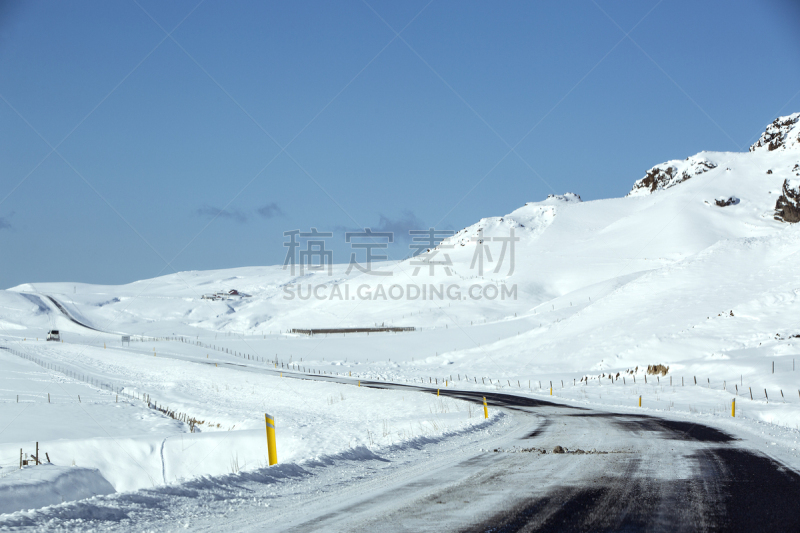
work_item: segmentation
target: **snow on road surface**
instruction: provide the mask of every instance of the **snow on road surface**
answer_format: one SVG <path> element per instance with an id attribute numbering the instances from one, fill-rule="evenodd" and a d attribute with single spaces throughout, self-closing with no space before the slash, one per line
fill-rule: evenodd
<path id="1" fill-rule="evenodd" d="M 277 267 L 251 267 L 209 272 L 183 272 L 121 286 L 56 283 L 26 284 L 0 293 L 0 463 L 5 472 L 38 440 L 58 467 L 95 468 L 118 493 L 101 501 L 128 502 L 109 514 L 112 524 L 155 523 L 160 511 L 143 502 L 196 492 L 200 508 L 219 490 L 234 495 L 237 476 L 247 476 L 253 493 L 272 497 L 270 487 L 282 486 L 280 499 L 303 501 L 316 482 L 337 493 L 349 475 L 362 475 L 376 464 L 396 472 L 427 456 L 431 468 L 500 435 L 515 442 L 514 430 L 534 424 L 537 416 L 495 408 L 488 423 L 477 404 L 448 397 L 455 389 L 482 394 L 513 393 L 524 398 L 550 399 L 575 407 L 655 414 L 717 426 L 786 465 L 797 468 L 797 439 L 800 426 L 800 327 L 800 276 L 795 266 L 800 248 L 800 180 L 800 113 L 776 120 L 748 153 L 707 152 L 657 165 L 645 173 L 625 198 L 584 202 L 573 193 L 528 203 L 507 215 L 482 219 L 412 259 L 378 264 L 381 277 L 343 266 L 301 272 Z M 38 512 L 10 515 L 8 524 L 42 526 L 45 520 L 84 520 L 77 502 Z M 280 466 L 266 468 L 263 413 L 277 417 Z M 307 335 L 292 333 L 292 329 L 376 327 L 414 327 L 410 332 Z M 410 389 L 381 390 L 358 386 L 359 380 L 444 390 L 439 398 Z M 520 509 L 542 516 L 550 508 L 531 492 Z M 675 468 L 697 467 L 698 449 L 683 450 Z M 203 295 L 235 289 L 247 296 L 205 300 Z M 60 329 L 64 343 L 44 342 L 48 329 Z M 613 468 L 642 470 L 620 455 Z M 213 530 L 214 513 L 193 520 Z M 649 364 L 669 367 L 648 375 Z M 131 335 L 131 344 L 121 345 L 121 335 Z"/>

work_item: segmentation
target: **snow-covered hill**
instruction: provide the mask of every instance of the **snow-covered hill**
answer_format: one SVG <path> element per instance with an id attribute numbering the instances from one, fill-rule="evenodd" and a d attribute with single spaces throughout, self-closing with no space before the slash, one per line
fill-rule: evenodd
<path id="1" fill-rule="evenodd" d="M 213 403 L 195 384 L 191 368 L 152 354 L 209 364 L 209 354 L 250 365 L 276 359 L 319 371 L 394 380 L 457 380 L 459 386 L 482 387 L 482 375 L 494 386 L 531 390 L 544 383 L 562 383 L 556 394 L 581 402 L 633 404 L 631 388 L 581 388 L 578 383 L 613 384 L 609 376 L 641 376 L 648 365 L 659 363 L 670 367 L 645 402 L 657 408 L 724 413 L 731 396 L 750 389 L 745 414 L 794 428 L 800 421 L 800 400 L 789 392 L 798 389 L 794 370 L 800 331 L 800 276 L 796 267 L 800 246 L 800 118 L 800 112 L 774 121 L 747 153 L 705 152 L 652 167 L 626 197 L 583 202 L 574 192 L 528 203 L 506 215 L 484 218 L 410 259 L 373 265 L 379 275 L 337 265 L 328 271 L 291 272 L 279 266 L 184 272 L 120 286 L 55 283 L 27 284 L 0 293 L 0 342 L 58 359 L 58 363 L 162 398 L 188 411 L 231 427 L 254 428 L 264 420 L 250 419 L 259 408 L 238 397 L 230 403 L 217 387 Z M 378 325 L 414 327 L 409 333 L 312 337 L 287 333 L 290 329 L 361 327 Z M 234 288 L 251 296 L 210 301 L 202 295 Z M 64 331 L 65 346 L 38 342 L 51 327 Z M 702 382 L 707 388 L 664 388 L 674 378 L 676 384 Z M 133 347 L 119 348 L 119 334 L 134 335 Z M 180 335 L 193 343 L 151 340 Z M 786 403 L 766 403 L 767 396 L 783 398 Z M 77 321 L 107 333 L 98 333 L 80 326 Z M 204 375 L 212 388 L 215 374 Z"/>
<path id="2" fill-rule="evenodd" d="M 404 261 L 378 264 L 382 277 L 336 265 L 331 275 L 313 271 L 294 276 L 279 267 L 256 267 L 204 272 L 185 272 L 116 287 L 50 283 L 20 286 L 0 294 L 4 311 L 0 324 L 7 328 L 59 326 L 63 329 L 80 328 L 66 321 L 47 300 L 36 299 L 38 294 L 56 295 L 69 311 L 100 330 L 138 334 L 179 333 L 196 335 L 209 330 L 254 334 L 304 327 L 358 327 L 379 323 L 422 328 L 443 328 L 458 324 L 491 323 L 530 314 L 534 309 L 578 291 L 601 298 L 602 288 L 656 269 L 666 272 L 725 241 L 733 249 L 753 238 L 771 238 L 790 230 L 786 223 L 799 220 L 797 179 L 800 174 L 800 113 L 776 119 L 747 153 L 703 152 L 680 161 L 671 161 L 652 167 L 625 198 L 584 202 L 573 192 L 529 203 L 504 216 L 486 218 L 456 233 L 428 252 Z M 203 294 L 232 287 L 253 295 L 249 298 L 218 301 L 201 300 Z M 429 295 L 409 299 L 409 286 L 455 286 L 449 296 Z M 481 292 L 491 285 L 517 291 L 505 300 L 471 297 Z M 390 296 L 386 290 L 393 285 L 399 285 Z M 508 243 L 512 230 L 517 242 Z"/>
<path id="3" fill-rule="evenodd" d="M 800 174 L 800 146 L 797 142 L 799 113 L 777 119 L 747 153 L 703 152 L 681 161 L 671 161 L 652 167 L 625 198 L 581 202 L 579 195 L 552 196 L 541 202 L 530 202 L 506 216 L 486 218 L 460 231 L 429 252 L 403 262 L 380 264 L 379 271 L 392 274 L 383 277 L 347 270 L 346 265 L 334 268 L 331 277 L 317 271 L 294 277 L 276 266 L 205 272 L 186 272 L 118 287 L 81 286 L 73 295 L 74 284 L 43 284 L 19 286 L 11 291 L 57 294 L 94 325 L 115 331 L 145 333 L 151 325 L 188 333 L 202 331 L 233 331 L 252 334 L 302 327 L 362 326 L 378 323 L 420 327 L 444 327 L 450 322 L 491 322 L 518 315 L 577 290 L 646 271 L 673 266 L 722 241 L 776 235 L 797 219 L 795 178 Z M 390 285 L 455 284 L 462 296 L 473 284 L 517 286 L 517 299 L 503 302 L 470 299 L 459 300 L 457 311 L 441 312 L 443 306 L 453 307 L 453 299 L 392 299 L 385 291 Z M 204 293 L 235 287 L 254 296 L 250 298 L 213 302 L 199 300 Z M 512 234 L 520 240 L 514 243 L 514 267 L 511 271 L 510 250 L 503 254 L 503 241 L 494 240 Z M 326 285 L 317 296 L 306 298 L 308 286 Z M 350 294 L 350 302 L 333 294 L 335 287 Z M 19 315 L 0 318 L 10 324 L 19 324 Z M 364 284 L 371 287 L 355 297 L 358 286 Z M 477 248 L 484 261 L 474 260 Z"/>

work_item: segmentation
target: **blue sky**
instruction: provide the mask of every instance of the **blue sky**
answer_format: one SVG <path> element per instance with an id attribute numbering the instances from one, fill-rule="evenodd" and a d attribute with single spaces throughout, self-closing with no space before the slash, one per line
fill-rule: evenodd
<path id="1" fill-rule="evenodd" d="M 459 229 L 487 216 L 498 216 L 553 193 L 576 192 L 585 200 L 621 196 L 654 164 L 706 150 L 743 151 L 776 116 L 800 110 L 800 7 L 792 1 L 469 2 L 441 0 L 430 1 L 254 2 L 128 0 L 107 2 L 1 2 L 0 11 L 0 287 L 43 281 L 121 283 L 179 271 L 282 263 L 285 253 L 283 231 L 336 231 L 329 245 L 338 263 L 350 257 L 342 230 L 361 227 L 401 232 L 430 227 Z M 399 258 L 408 254 L 408 239 L 398 238 L 389 255 Z"/>

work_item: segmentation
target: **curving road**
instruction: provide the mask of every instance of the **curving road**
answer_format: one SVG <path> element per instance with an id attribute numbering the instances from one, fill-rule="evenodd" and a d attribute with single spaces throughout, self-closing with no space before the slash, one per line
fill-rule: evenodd
<path id="1" fill-rule="evenodd" d="M 101 331 L 82 322 L 73 317 L 65 307 L 53 297 L 48 295 L 43 295 L 52 302 L 61 313 L 69 320 L 79 326 L 95 331 L 101 332 Z"/>
<path id="2" fill-rule="evenodd" d="M 800 531 L 800 474 L 715 428 L 678 419 L 575 407 L 509 394 L 442 389 L 441 394 L 479 403 L 485 395 L 492 409 L 512 414 L 473 430 L 441 440 L 421 441 L 396 453 L 348 457 L 261 469 L 235 478 L 201 479 L 91 502 L 91 518 L 68 526 L 77 530 L 143 530 L 164 531 L 190 527 L 191 531 L 387 532 L 602 532 L 697 531 L 720 532 Z M 361 386 L 402 389 L 435 394 L 437 390 L 394 383 L 360 381 Z M 337 382 L 353 386 L 354 379 L 283 372 L 283 377 Z M 277 370 L 218 362 L 245 372 L 277 374 Z M 72 507 L 78 514 L 86 504 L 77 501 Z M 36 522 L 46 530 L 52 523 Z"/>
<path id="3" fill-rule="evenodd" d="M 450 390 L 441 394 L 479 402 L 484 393 L 490 405 L 514 412 L 512 431 L 500 437 L 482 439 L 479 444 L 428 456 L 406 465 L 379 465 L 373 474 L 343 485 L 325 486 L 292 502 L 277 500 L 267 512 L 258 510 L 226 518 L 224 525 L 214 520 L 193 524 L 193 528 L 206 531 L 381 531 L 536 532 L 653 531 L 800 531 L 800 474 L 762 454 L 745 448 L 731 435 L 705 425 L 644 415 L 626 414 L 572 407 L 513 395 Z M 361 381 L 362 386 L 386 388 L 409 388 L 436 393 L 426 388 Z M 556 446 L 562 447 L 565 453 L 552 453 Z"/>

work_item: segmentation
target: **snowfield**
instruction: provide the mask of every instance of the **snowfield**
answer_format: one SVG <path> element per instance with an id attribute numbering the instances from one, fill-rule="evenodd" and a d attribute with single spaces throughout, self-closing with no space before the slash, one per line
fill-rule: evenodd
<path id="1" fill-rule="evenodd" d="M 279 460 L 287 463 L 316 460 L 348 450 L 405 442 L 421 436 L 436 436 L 485 422 L 475 407 L 466 402 L 411 393 L 341 386 L 320 381 L 298 380 L 267 375 L 262 364 L 244 372 L 224 364 L 219 358 L 190 362 L 173 359 L 166 348 L 160 357 L 149 352 L 132 352 L 75 345 L 53 348 L 34 341 L 22 348 L 40 359 L 31 361 L 0 349 L 3 367 L 8 369 L 3 390 L 21 391 L 19 402 L 8 401 L 1 421 L 6 428 L 0 450 L 4 471 L 17 472 L 20 447 L 30 453 L 33 441 L 55 464 L 96 467 L 117 490 L 125 491 L 184 481 L 195 477 L 258 469 L 268 465 L 264 417 L 267 412 L 275 417 L 280 437 Z M 196 427 L 160 412 L 163 408 L 190 416 Z M 126 383 L 118 392 L 95 387 L 111 382 Z M 47 361 L 48 369 L 38 365 L 40 361 Z M 64 374 L 79 375 L 77 381 Z"/>
<path id="2" fill-rule="evenodd" d="M 378 264 L 378 276 L 336 264 L 328 271 L 290 271 L 279 266 L 179 273 L 120 286 L 99 286 L 66 282 L 26 284 L 0 293 L 0 514 L 0 527 L 35 526 L 92 527 L 91 511 L 68 502 L 96 495 L 110 501 L 152 497 L 153 491 L 193 491 L 201 484 L 234 487 L 242 475 L 265 484 L 311 476 L 314 469 L 339 460 L 351 465 L 392 457 L 401 463 L 427 450 L 474 446 L 514 425 L 515 413 L 491 408 L 488 421 L 475 402 L 435 395 L 436 389 L 503 392 L 579 406 L 654 413 L 715 424 L 765 450 L 777 446 L 781 460 L 797 469 L 800 424 L 800 306 L 800 231 L 797 201 L 800 196 L 800 113 L 777 119 L 747 153 L 707 152 L 652 167 L 625 198 L 585 201 L 573 193 L 528 203 L 507 215 L 482 219 L 413 259 Z M 264 413 L 276 416 L 280 465 L 267 468 Z M 302 335 L 292 329 L 360 328 L 377 326 L 415 328 L 404 332 Z M 29 457 L 37 441 L 49 464 L 19 469 L 20 447 Z M 368 382 L 422 386 L 430 391 L 371 389 Z M 211 301 L 202 295 L 233 289 L 250 296 Z M 43 340 L 50 328 L 62 331 L 63 344 Z M 296 489 L 281 485 L 282 495 L 311 488 L 305 480 Z M 669 367 L 665 373 L 647 374 L 649 364 Z M 133 337 L 122 346 L 121 335 Z"/>

